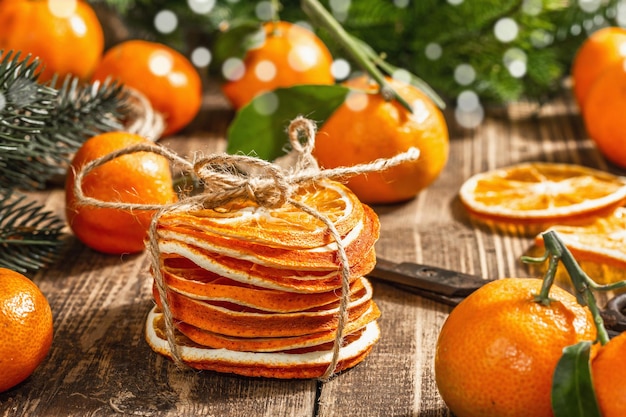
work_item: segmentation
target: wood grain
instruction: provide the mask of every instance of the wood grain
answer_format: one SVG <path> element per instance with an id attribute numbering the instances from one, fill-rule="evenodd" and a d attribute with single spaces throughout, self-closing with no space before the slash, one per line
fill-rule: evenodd
<path id="1" fill-rule="evenodd" d="M 71 237 L 62 261 L 32 277 L 49 299 L 54 315 L 55 335 L 52 349 L 46 360 L 27 381 L 0 395 L 0 416 L 103 416 L 123 414 L 141 416 L 320 416 L 450 416 L 437 392 L 433 369 L 436 339 L 450 307 L 399 290 L 385 283 L 374 282 L 375 298 L 382 311 L 380 322 L 382 338 L 365 362 L 325 383 L 306 380 L 286 381 L 249 378 L 177 369 L 171 362 L 153 353 L 143 339 L 144 319 L 153 303 L 146 256 L 105 256 L 92 251 Z M 379 255 L 392 260 L 415 261 L 492 278 L 529 275 L 519 258 L 531 245 L 531 240 L 516 233 L 503 233 L 473 224 L 458 202 L 457 192 L 462 183 L 475 173 L 519 162 L 536 160 L 579 163 L 619 173 L 600 156 L 587 137 L 576 109 L 568 96 L 538 108 L 522 104 L 507 108 L 504 116 L 489 115 L 481 126 L 472 130 L 460 129 L 448 113 L 451 137 L 451 151 L 448 165 L 437 181 L 413 200 L 402 204 L 374 207 L 381 219 L 381 237 L 376 247 Z M 163 140 L 164 145 L 190 156 L 197 151 L 208 153 L 223 150 L 225 133 L 232 114 L 218 101 L 207 100 L 203 114 L 184 135 Z M 32 195 L 45 203 L 48 209 L 63 217 L 64 197 L 62 189 Z"/>

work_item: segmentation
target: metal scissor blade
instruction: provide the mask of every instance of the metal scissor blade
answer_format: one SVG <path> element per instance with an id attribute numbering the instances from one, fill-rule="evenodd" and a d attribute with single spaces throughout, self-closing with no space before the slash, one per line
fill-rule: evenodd
<path id="1" fill-rule="evenodd" d="M 383 259 L 377 258 L 376 266 L 369 276 L 373 278 L 380 279 L 397 285 L 429 298 L 435 299 L 452 305 L 456 304 L 463 298 L 490 281 L 477 276 L 458 272 L 437 267 L 408 262 L 397 263 Z"/>

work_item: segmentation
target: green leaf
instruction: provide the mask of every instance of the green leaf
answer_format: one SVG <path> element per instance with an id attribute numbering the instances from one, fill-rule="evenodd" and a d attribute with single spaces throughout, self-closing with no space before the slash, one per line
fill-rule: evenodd
<path id="1" fill-rule="evenodd" d="M 237 153 L 252 154 L 262 159 L 271 161 L 285 153 L 285 146 L 288 142 L 286 131 L 289 124 L 292 120 L 301 115 L 315 121 L 319 126 L 327 119 L 344 100 L 350 89 L 339 85 L 299 85 L 294 87 L 282 88 L 258 96 L 250 103 L 239 110 L 230 126 L 227 134 L 228 140 L 227 152 L 231 154 Z"/>
<path id="2" fill-rule="evenodd" d="M 555 417 L 601 417 L 593 387 L 590 363 L 590 351 L 592 343 L 587 340 L 565 348 L 555 370 L 552 388 L 552 406 Z"/>

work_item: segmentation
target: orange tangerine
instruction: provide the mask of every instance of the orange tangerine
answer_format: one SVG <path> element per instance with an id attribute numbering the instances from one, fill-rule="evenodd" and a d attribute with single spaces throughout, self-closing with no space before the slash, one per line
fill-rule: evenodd
<path id="1" fill-rule="evenodd" d="M 287 87 L 304 84 L 334 84 L 334 78 L 331 72 L 332 57 L 328 49 L 320 39 L 311 31 L 303 27 L 287 22 L 272 22 L 264 23 L 262 30 L 265 37 L 260 45 L 249 50 L 244 58 L 243 67 L 231 74 L 226 74 L 229 79 L 222 87 L 223 92 L 235 109 L 239 109 L 251 101 L 255 96 L 280 87 Z"/>
<path id="2" fill-rule="evenodd" d="M 584 340 L 595 340 L 596 330 L 591 314 L 587 308 L 580 306 L 573 295 L 558 287 L 552 287 L 550 293 L 551 302 L 548 306 L 535 301 L 535 296 L 541 291 L 542 279 L 506 278 L 490 282 L 474 292 L 453 309 L 442 328 L 437 343 L 435 361 L 435 374 L 437 386 L 443 399 L 456 417 L 552 417 L 551 399 L 550 395 L 554 371 L 564 348 Z"/>
<path id="3" fill-rule="evenodd" d="M 8 269 L 0 268 L 0 327 L 3 333 L 0 339 L 0 368 L 2 372 L 0 379 L 0 392 L 7 390 L 28 378 L 47 356 L 53 340 L 53 319 L 50 306 L 46 298 L 36 284 L 23 275 Z"/>
<path id="4" fill-rule="evenodd" d="M 442 113 L 427 95 L 414 86 L 392 79 L 387 80 L 397 93 L 413 107 L 413 114 L 395 100 L 387 100 L 378 92 L 379 86 L 362 76 L 345 83 L 354 90 L 342 104 L 321 127 L 317 135 L 313 153 L 321 166 L 327 168 L 368 163 L 380 158 L 390 158 L 413 147 L 418 148 L 420 152 L 418 160 L 404 163 L 381 172 L 363 174 L 349 178 L 345 184 L 365 203 L 376 204 L 397 203 L 413 198 L 437 178 L 447 163 L 449 151 L 449 139 L 447 125 Z"/>
<path id="5" fill-rule="evenodd" d="M 573 82 L 573 89 L 575 96 L 580 108 L 584 108 L 588 94 L 593 84 L 598 78 L 612 63 L 620 61 L 626 56 L 626 29 L 619 27 L 607 27 L 598 30 L 590 35 L 582 44 L 577 51 L 573 61 L 571 71 Z"/>
<path id="6" fill-rule="evenodd" d="M 596 396 L 602 417 L 620 417 L 626 415 L 626 374 L 622 371 L 626 365 L 626 333 L 623 333 L 613 338 L 605 345 L 601 347 L 593 358 L 591 363 L 593 383 Z"/>

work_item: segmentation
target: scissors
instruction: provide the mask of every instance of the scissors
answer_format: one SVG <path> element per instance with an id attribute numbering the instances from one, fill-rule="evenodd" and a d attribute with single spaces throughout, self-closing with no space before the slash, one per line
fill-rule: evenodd
<path id="1" fill-rule="evenodd" d="M 377 257 L 377 263 L 373 271 L 368 274 L 369 277 L 390 283 L 399 288 L 416 294 L 451 306 L 455 306 L 474 291 L 493 280 L 442 268 L 409 262 L 398 263 L 383 259 Z M 626 293 L 621 293 L 610 299 L 607 303 L 606 307 L 601 313 L 605 326 L 609 332 L 613 336 L 626 330 Z"/>

